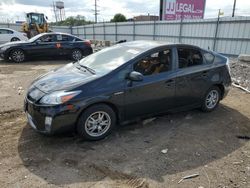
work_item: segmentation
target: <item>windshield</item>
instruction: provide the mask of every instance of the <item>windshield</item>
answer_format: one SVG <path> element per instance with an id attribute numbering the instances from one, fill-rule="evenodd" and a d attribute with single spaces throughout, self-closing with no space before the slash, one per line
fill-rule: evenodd
<path id="1" fill-rule="evenodd" d="M 131 46 L 126 46 L 116 45 L 112 47 L 109 47 L 93 54 L 88 56 L 80 61 L 80 64 L 88 67 L 92 69 L 96 72 L 100 74 L 106 74 L 117 68 L 132 59 L 138 55 L 141 51 L 136 49 L 137 48 L 131 48 Z"/>
<path id="2" fill-rule="evenodd" d="M 37 40 L 39 38 L 45 34 L 39 34 L 33 37 L 28 40 L 29 42 L 33 42 Z"/>

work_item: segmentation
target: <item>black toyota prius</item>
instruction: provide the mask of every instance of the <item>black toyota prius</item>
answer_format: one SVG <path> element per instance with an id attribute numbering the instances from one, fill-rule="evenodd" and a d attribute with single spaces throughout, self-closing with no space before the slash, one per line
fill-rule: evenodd
<path id="1" fill-rule="evenodd" d="M 195 108 L 199 108 L 205 112 L 209 112 L 215 109 L 220 101 L 227 95 L 231 82 L 229 66 L 227 58 L 214 52 L 205 50 L 191 45 L 175 44 L 152 41 L 135 41 L 118 44 L 95 53 L 77 62 L 68 64 L 64 66 L 51 71 L 35 80 L 31 85 L 25 98 L 25 109 L 29 124 L 40 133 L 51 134 L 61 131 L 76 130 L 80 136 L 90 140 L 98 140 L 103 138 L 109 134 L 116 125 L 139 118 L 143 118 L 172 111 Z"/>
<path id="2" fill-rule="evenodd" d="M 33 37 L 27 41 L 19 41 L 6 43 L 0 46 L 0 57 L 6 60 L 10 60 L 17 63 L 20 63 L 28 59 L 36 57 L 51 57 L 55 58 L 61 56 L 67 56 L 74 60 L 79 60 L 84 57 L 88 55 L 93 53 L 93 50 L 91 46 L 90 41 L 81 39 L 75 36 L 69 34 L 56 32 L 49 33 L 43 33 Z"/>

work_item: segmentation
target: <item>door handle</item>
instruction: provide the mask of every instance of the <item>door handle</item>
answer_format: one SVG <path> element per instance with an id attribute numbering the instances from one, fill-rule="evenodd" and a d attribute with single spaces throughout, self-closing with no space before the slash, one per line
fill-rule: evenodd
<path id="1" fill-rule="evenodd" d="M 202 73 L 202 77 L 207 77 L 208 75 L 208 71 L 203 71 Z"/>

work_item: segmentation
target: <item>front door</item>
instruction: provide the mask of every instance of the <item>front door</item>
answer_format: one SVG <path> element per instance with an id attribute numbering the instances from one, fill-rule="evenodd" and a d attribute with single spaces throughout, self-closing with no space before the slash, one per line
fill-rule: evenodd
<path id="1" fill-rule="evenodd" d="M 138 116 L 143 116 L 149 114 L 154 114 L 165 111 L 172 108 L 174 106 L 175 88 L 175 80 L 176 74 L 173 68 L 173 53 L 172 49 L 168 48 L 169 49 L 163 49 L 146 55 L 133 64 L 133 71 L 140 72 L 144 76 L 142 81 L 136 82 L 128 81 L 125 91 L 125 113 L 126 119 L 132 119 Z"/>
<path id="2" fill-rule="evenodd" d="M 44 35 L 39 38 L 34 42 L 29 45 L 31 45 L 31 49 L 30 46 L 28 51 L 27 49 L 27 53 L 31 55 L 32 56 L 41 56 L 45 57 L 50 56 L 55 56 L 59 54 L 59 50 L 58 49 L 59 47 L 57 43 L 56 42 L 55 35 L 53 34 L 47 34 L 49 35 Z"/>

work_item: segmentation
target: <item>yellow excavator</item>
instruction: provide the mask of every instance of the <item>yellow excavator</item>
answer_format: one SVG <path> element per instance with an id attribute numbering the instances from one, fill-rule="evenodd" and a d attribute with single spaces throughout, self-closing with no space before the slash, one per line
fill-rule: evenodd
<path id="1" fill-rule="evenodd" d="M 43 13 L 39 13 L 29 12 L 31 13 L 26 13 L 26 23 L 25 21 L 22 25 L 22 31 L 26 33 L 28 37 L 29 38 L 30 38 L 38 34 L 46 32 L 49 32 L 49 29 L 47 21 L 48 18 Z"/>

